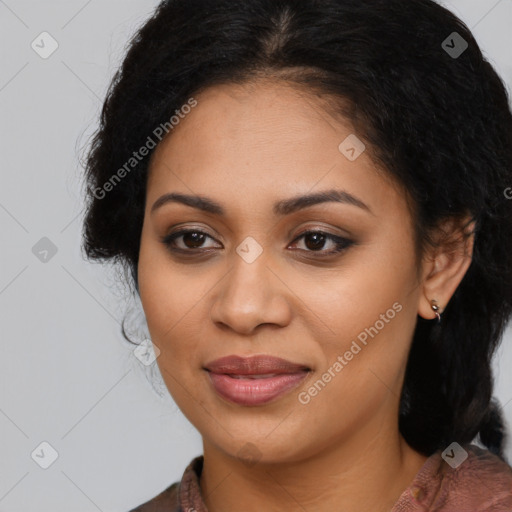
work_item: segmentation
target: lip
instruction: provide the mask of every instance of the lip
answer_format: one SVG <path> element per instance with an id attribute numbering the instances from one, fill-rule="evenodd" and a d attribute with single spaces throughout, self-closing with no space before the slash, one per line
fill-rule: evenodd
<path id="1" fill-rule="evenodd" d="M 293 363 L 284 359 L 267 355 L 247 357 L 233 355 L 218 359 L 207 364 L 204 368 L 208 373 L 211 382 L 216 392 L 222 397 L 233 403 L 245 406 L 252 406 L 261 405 L 275 400 L 298 386 L 309 374 L 311 369 L 304 365 Z"/>
<path id="2" fill-rule="evenodd" d="M 222 374 L 241 375 L 289 374 L 311 369 L 305 365 L 291 362 L 282 358 L 266 355 L 259 355 L 247 357 L 231 355 L 213 361 L 206 364 L 204 368 L 210 372 Z"/>

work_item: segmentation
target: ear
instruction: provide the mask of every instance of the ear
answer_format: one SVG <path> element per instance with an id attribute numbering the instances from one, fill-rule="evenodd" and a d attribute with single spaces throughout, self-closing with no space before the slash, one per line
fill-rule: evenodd
<path id="1" fill-rule="evenodd" d="M 471 263 L 473 254 L 475 221 L 469 216 L 461 218 L 450 218 L 442 222 L 434 234 L 434 239 L 437 243 L 437 247 L 429 249 L 422 262 L 422 282 L 423 292 L 419 297 L 418 314 L 425 319 L 433 319 L 437 317 L 431 303 L 432 298 L 437 301 L 439 308 L 439 313 L 442 313 L 462 280 Z"/>

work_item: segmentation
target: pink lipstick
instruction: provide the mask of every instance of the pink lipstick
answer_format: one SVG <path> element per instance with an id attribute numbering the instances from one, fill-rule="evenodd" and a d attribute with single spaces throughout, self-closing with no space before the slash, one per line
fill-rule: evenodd
<path id="1" fill-rule="evenodd" d="M 244 406 L 252 406 L 264 404 L 274 400 L 296 387 L 306 378 L 310 371 L 307 366 L 291 362 L 281 358 L 265 355 L 246 357 L 233 355 L 218 359 L 207 364 L 204 369 L 208 371 L 213 387 L 218 394 L 229 401 Z"/>

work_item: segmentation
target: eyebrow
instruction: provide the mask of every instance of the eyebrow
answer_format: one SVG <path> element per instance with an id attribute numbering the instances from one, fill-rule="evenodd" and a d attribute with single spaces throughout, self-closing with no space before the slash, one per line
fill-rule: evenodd
<path id="1" fill-rule="evenodd" d="M 277 216 L 281 216 L 288 215 L 305 208 L 315 205 L 328 202 L 334 202 L 346 204 L 358 207 L 374 215 L 369 206 L 360 199 L 344 190 L 331 189 L 316 193 L 298 196 L 276 202 L 273 207 L 273 213 Z M 226 216 L 226 211 L 221 205 L 210 198 L 205 196 L 190 195 L 179 193 L 167 193 L 156 200 L 151 209 L 151 213 L 166 204 L 173 203 L 180 203 L 215 215 L 222 216 Z"/>

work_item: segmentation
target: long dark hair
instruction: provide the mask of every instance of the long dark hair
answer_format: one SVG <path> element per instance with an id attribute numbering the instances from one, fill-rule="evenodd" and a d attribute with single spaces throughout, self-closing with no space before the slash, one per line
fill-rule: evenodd
<path id="1" fill-rule="evenodd" d="M 321 94 L 330 109 L 341 113 L 352 121 L 375 163 L 402 185 L 411 201 L 418 260 L 432 240 L 432 229 L 447 217 L 460 218 L 468 212 L 476 222 L 473 261 L 444 312 L 441 324 L 418 317 L 401 397 L 399 427 L 408 444 L 427 456 L 457 440 L 461 445 L 476 439 L 503 459 L 504 429 L 500 408 L 493 398 L 492 358 L 512 311 L 512 204 L 505 192 L 512 184 L 512 116 L 505 84 L 485 58 L 467 26 L 447 9 L 429 0 L 164 0 L 131 41 L 124 62 L 112 80 L 86 161 L 87 212 L 84 224 L 83 245 L 87 258 L 122 263 L 138 292 L 137 267 L 145 200 L 149 155 L 127 170 L 126 163 L 135 151 L 146 144 L 149 136 L 197 93 L 218 83 L 243 83 L 262 76 L 278 77 Z M 112 175 L 125 166 L 122 180 L 112 181 Z"/>

